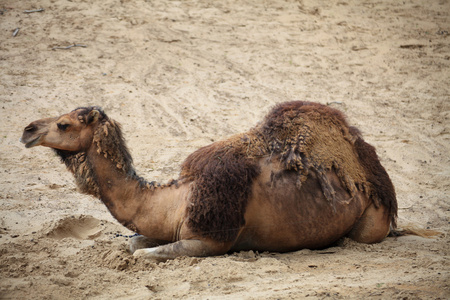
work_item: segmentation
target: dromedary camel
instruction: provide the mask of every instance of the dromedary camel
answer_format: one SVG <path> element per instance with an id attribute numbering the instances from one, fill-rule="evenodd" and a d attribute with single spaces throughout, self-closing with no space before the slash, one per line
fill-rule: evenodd
<path id="1" fill-rule="evenodd" d="M 126 227 L 140 234 L 130 241 L 130 251 L 135 255 L 157 260 L 171 259 L 180 256 L 208 256 L 224 254 L 230 251 L 250 250 L 283 252 L 307 248 L 323 248 L 345 236 L 364 243 L 381 242 L 396 224 L 397 204 L 394 188 L 388 175 L 380 163 L 374 148 L 365 142 L 356 128 L 350 127 L 342 113 L 327 106 L 315 103 L 295 101 L 276 105 L 262 122 L 247 132 L 204 147 L 191 154 L 182 164 L 179 179 L 162 185 L 146 181 L 137 175 L 132 164 L 132 159 L 123 139 L 120 125 L 109 117 L 98 107 L 82 107 L 60 117 L 37 120 L 26 127 L 21 140 L 28 148 L 39 145 L 53 148 L 74 175 L 80 191 L 100 198 L 115 218 Z"/>

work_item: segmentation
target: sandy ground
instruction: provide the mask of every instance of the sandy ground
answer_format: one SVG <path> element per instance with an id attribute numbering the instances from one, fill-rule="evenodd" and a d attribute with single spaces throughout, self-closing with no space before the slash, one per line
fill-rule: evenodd
<path id="1" fill-rule="evenodd" d="M 172 299 L 267 299 L 331 298 L 450 299 L 449 223 L 450 209 L 450 34 L 450 2 L 445 0 L 427 1 L 280 1 L 165 1 L 1 0 L 0 8 L 0 298 L 11 299 Z M 32 120 L 65 113 L 79 106 L 101 105 L 109 116 L 121 122 L 138 171 L 144 177 L 162 182 L 177 177 L 179 165 L 187 155 L 199 147 L 254 126 L 274 104 L 295 99 L 313 101 L 331 105 L 345 112 L 351 123 L 361 129 L 367 141 L 375 146 L 396 187 L 399 204 L 399 225 L 438 230 L 443 234 L 431 239 L 412 236 L 385 239 L 381 244 L 367 245 L 344 239 L 331 248 L 318 251 L 304 250 L 286 254 L 245 252 L 206 258 L 182 258 L 158 264 L 135 259 L 124 250 L 130 231 L 118 225 L 99 200 L 77 193 L 72 177 L 48 148 L 25 149 L 19 142 L 22 129 Z M 23 10 L 44 8 L 43 12 L 27 13 Z M 66 49 L 54 49 L 74 44 L 83 45 Z"/>

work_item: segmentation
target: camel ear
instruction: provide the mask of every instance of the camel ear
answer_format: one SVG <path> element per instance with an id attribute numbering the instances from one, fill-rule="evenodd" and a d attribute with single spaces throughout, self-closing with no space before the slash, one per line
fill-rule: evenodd
<path id="1" fill-rule="evenodd" d="M 89 113 L 87 117 L 87 122 L 85 123 L 89 124 L 97 122 L 100 114 L 99 111 L 94 109 L 95 110 L 93 110 Z"/>

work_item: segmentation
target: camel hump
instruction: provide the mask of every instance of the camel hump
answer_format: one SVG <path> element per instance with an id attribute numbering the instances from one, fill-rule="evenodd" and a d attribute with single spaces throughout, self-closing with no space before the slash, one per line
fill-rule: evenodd
<path id="1" fill-rule="evenodd" d="M 341 111 L 319 103 L 304 101 L 292 101 L 278 104 L 271 110 L 265 118 L 264 123 L 265 127 L 269 129 L 276 130 L 280 127 L 290 126 L 291 123 L 286 123 L 287 118 L 293 120 L 298 118 L 300 116 L 307 116 L 311 117 L 315 116 L 316 118 L 325 119 L 334 123 L 339 126 L 348 127 L 348 125 L 345 116 Z"/>
<path id="2" fill-rule="evenodd" d="M 268 151 L 279 156 L 282 164 L 286 170 L 296 171 L 298 176 L 296 185 L 300 188 L 307 180 L 311 171 L 317 174 L 325 197 L 332 205 L 335 201 L 333 189 L 329 183 L 326 175 L 329 170 L 335 172 L 342 184 L 352 196 L 366 187 L 366 176 L 365 171 L 359 160 L 354 146 L 355 136 L 350 133 L 350 128 L 343 113 L 328 106 L 317 103 L 297 101 L 278 104 L 266 117 L 259 127 L 265 140 L 268 141 Z"/>
<path id="3" fill-rule="evenodd" d="M 355 187 L 366 192 L 375 206 L 383 205 L 387 209 L 392 225 L 395 229 L 398 206 L 394 187 L 387 172 L 381 164 L 374 147 L 364 141 L 360 132 L 357 128 L 348 125 L 345 115 L 336 109 L 317 103 L 296 101 L 278 104 L 266 117 L 263 127 L 272 142 L 272 151 L 278 150 L 287 169 L 294 169 L 300 171 L 299 183 L 307 179 L 308 170 L 312 168 L 320 175 L 325 170 L 334 169 L 348 191 L 353 194 Z M 321 184 L 326 197 L 328 186 L 325 182 Z"/>

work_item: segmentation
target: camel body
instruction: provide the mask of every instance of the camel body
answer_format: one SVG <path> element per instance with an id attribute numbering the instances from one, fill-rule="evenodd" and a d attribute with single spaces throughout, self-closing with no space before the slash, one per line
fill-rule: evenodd
<path id="1" fill-rule="evenodd" d="M 81 192 L 100 198 L 115 218 L 126 227 L 140 234 L 130 241 L 130 251 L 135 255 L 157 260 L 164 260 L 182 256 L 207 256 L 224 254 L 230 251 L 250 250 L 283 252 L 307 248 L 313 249 L 326 247 L 345 236 L 364 243 L 381 242 L 395 224 L 397 205 L 394 188 L 385 170 L 381 165 L 373 147 L 365 143 L 357 129 L 348 125 L 342 113 L 326 106 L 314 103 L 296 101 L 277 105 L 262 122 L 247 132 L 204 147 L 191 154 L 182 165 L 179 179 L 163 185 L 147 181 L 136 175 L 118 123 L 111 119 L 98 107 L 79 108 L 60 117 L 43 119 L 31 123 L 25 129 L 21 140 L 28 147 L 41 145 L 53 148 L 72 173 Z"/>

